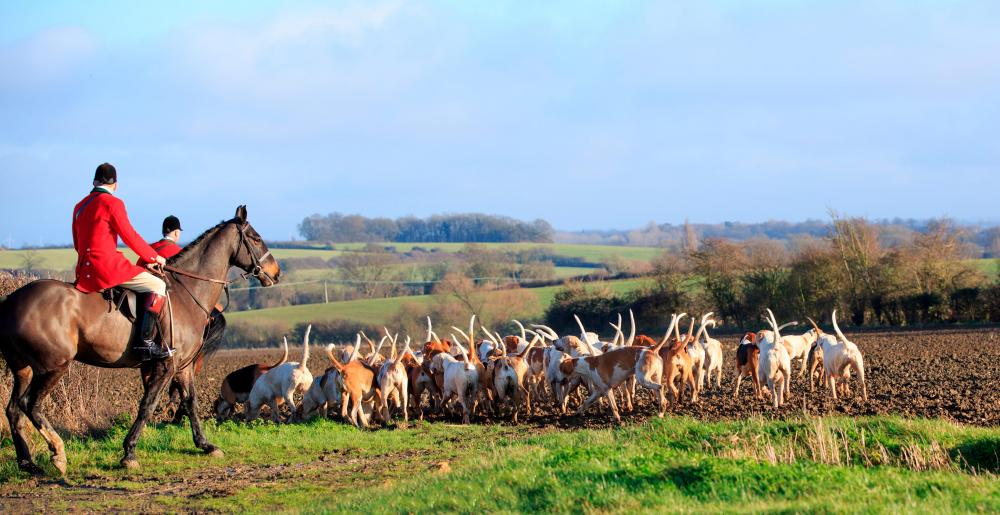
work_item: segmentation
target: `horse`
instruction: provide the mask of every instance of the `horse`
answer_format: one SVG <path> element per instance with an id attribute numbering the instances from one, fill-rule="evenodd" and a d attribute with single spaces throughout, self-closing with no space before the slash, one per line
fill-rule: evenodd
<path id="1" fill-rule="evenodd" d="M 34 463 L 23 425 L 23 414 L 41 434 L 49 447 L 52 464 L 65 477 L 67 461 L 63 442 L 41 411 L 40 405 L 74 360 L 101 368 L 140 368 L 144 390 L 137 416 L 123 443 L 124 454 L 120 463 L 124 468 L 139 468 L 135 447 L 142 430 L 154 412 L 165 387 L 173 381 L 180 386 L 183 409 L 188 413 L 195 446 L 209 456 L 222 457 L 222 451 L 208 441 L 203 433 L 198 415 L 194 366 L 203 349 L 203 339 L 211 310 L 218 302 L 227 284 L 226 278 L 231 267 L 241 268 L 245 276 L 254 275 L 265 288 L 277 283 L 281 270 L 261 237 L 248 221 L 246 206 L 240 205 L 234 217 L 209 229 L 167 262 L 166 277 L 172 293 L 162 316 L 160 335 L 176 351 L 171 358 L 152 362 L 141 362 L 129 353 L 129 344 L 133 323 L 118 310 L 110 309 L 108 300 L 98 293 L 83 294 L 70 283 L 53 280 L 38 280 L 21 287 L 0 303 L 0 350 L 15 378 L 6 410 L 19 467 L 30 474 L 41 474 L 42 470 Z"/>

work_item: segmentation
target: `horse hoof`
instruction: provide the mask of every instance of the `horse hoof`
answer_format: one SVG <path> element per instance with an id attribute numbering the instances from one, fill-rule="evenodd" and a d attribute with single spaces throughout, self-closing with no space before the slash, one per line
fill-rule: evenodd
<path id="1" fill-rule="evenodd" d="M 206 451 L 206 453 L 209 457 L 216 458 L 222 458 L 226 455 L 224 453 L 221 449 L 215 448 L 211 448 L 211 449 Z"/>
<path id="2" fill-rule="evenodd" d="M 56 456 L 52 458 L 52 463 L 55 468 L 60 472 L 61 476 L 65 476 L 67 468 L 67 458 L 63 455 L 61 456 Z"/>
<path id="3" fill-rule="evenodd" d="M 131 470 L 135 470 L 140 468 L 140 465 L 137 459 L 133 458 L 123 458 L 120 463 L 122 467 Z"/>

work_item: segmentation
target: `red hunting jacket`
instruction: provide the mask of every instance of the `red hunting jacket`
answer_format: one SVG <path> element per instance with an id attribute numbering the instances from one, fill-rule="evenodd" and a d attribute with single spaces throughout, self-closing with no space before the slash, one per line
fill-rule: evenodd
<path id="1" fill-rule="evenodd" d="M 76 288 L 83 292 L 92 292 L 116 286 L 131 279 L 146 269 L 130 263 L 117 248 L 119 238 L 140 257 L 142 263 L 153 263 L 158 253 L 144 241 L 134 229 L 129 221 L 123 201 L 111 194 L 96 188 L 74 207 L 72 226 L 74 246 L 78 254 L 76 269 Z"/>
<path id="2" fill-rule="evenodd" d="M 151 248 L 157 252 L 161 256 L 168 259 L 181 252 L 182 248 L 170 239 L 164 238 L 156 242 L 150 244 Z M 142 258 L 137 259 L 136 264 L 142 266 L 144 263 Z"/>

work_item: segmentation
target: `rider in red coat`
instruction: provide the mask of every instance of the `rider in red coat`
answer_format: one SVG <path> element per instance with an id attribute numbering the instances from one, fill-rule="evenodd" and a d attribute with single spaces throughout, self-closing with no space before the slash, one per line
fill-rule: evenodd
<path id="1" fill-rule="evenodd" d="M 97 168 L 93 183 L 94 189 L 74 207 L 72 225 L 74 246 L 78 254 L 76 269 L 76 288 L 85 293 L 99 291 L 116 286 L 121 286 L 147 296 L 144 302 L 137 302 L 137 320 L 142 320 L 139 341 L 133 343 L 133 350 L 144 360 L 153 360 L 168 357 L 172 354 L 154 341 L 156 327 L 165 298 L 166 283 L 145 269 L 129 262 L 117 248 L 119 238 L 138 255 L 142 264 L 148 268 L 165 263 L 165 259 L 161 256 L 138 235 L 129 221 L 123 201 L 114 196 L 117 186 L 117 176 L 115 168 L 107 162 Z"/>
<path id="2" fill-rule="evenodd" d="M 170 258 L 181 252 L 182 248 L 176 243 L 179 239 L 182 231 L 179 220 L 176 216 L 170 215 L 165 218 L 162 225 L 162 232 L 163 238 L 155 242 L 150 244 L 151 248 L 166 259 Z M 144 265 L 143 261 L 141 257 L 136 261 L 136 265 Z"/>

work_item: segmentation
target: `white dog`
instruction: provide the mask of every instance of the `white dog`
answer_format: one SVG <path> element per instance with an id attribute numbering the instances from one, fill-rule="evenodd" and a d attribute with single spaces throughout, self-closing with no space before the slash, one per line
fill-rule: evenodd
<path id="1" fill-rule="evenodd" d="M 443 373 L 442 408 L 446 406 L 452 397 L 456 397 L 463 410 L 463 424 L 470 424 L 470 417 L 480 386 L 481 379 L 476 365 L 470 362 L 468 354 L 455 337 L 452 336 L 454 344 L 460 352 L 462 357 L 461 361 L 457 360 L 453 355 L 443 352 L 435 355 L 431 364 L 431 372 L 435 374 Z"/>
<path id="2" fill-rule="evenodd" d="M 785 346 L 781 344 L 780 330 L 796 322 L 785 324 L 779 327 L 771 310 L 767 309 L 768 321 L 772 327 L 773 331 L 766 330 L 760 331 L 758 346 L 760 350 L 757 373 L 761 384 L 765 384 L 771 393 L 774 409 L 784 404 L 786 394 L 790 393 L 791 368 L 789 355 Z"/>
<path id="3" fill-rule="evenodd" d="M 256 419 L 262 406 L 267 403 L 270 407 L 272 420 L 279 421 L 279 404 L 284 403 L 296 414 L 296 408 L 293 398 L 294 394 L 299 393 L 304 394 L 314 380 L 307 366 L 309 355 L 309 337 L 311 330 L 311 324 L 305 332 L 303 358 L 301 363 L 287 362 L 268 371 L 255 382 L 248 399 L 247 420 L 251 421 Z"/>
<path id="4" fill-rule="evenodd" d="M 721 387 L 721 378 L 723 366 L 723 355 L 722 346 L 720 341 L 709 336 L 707 328 L 716 326 L 716 322 L 710 318 L 713 313 L 709 312 L 702 317 L 701 326 L 695 340 L 704 349 L 705 357 L 703 367 L 704 373 L 707 377 L 708 383 L 710 385 L 713 372 L 715 373 L 717 387 Z M 700 342 L 702 333 L 704 334 L 705 340 Z M 699 390 L 702 386 L 701 381 L 699 378 Z"/>
<path id="5" fill-rule="evenodd" d="M 341 389 L 340 384 L 342 380 L 339 373 L 334 367 L 330 367 L 320 376 L 315 378 L 303 398 L 297 413 L 297 418 L 301 420 L 307 418 L 316 412 L 327 419 L 328 410 L 332 408 L 339 408 L 341 401 Z"/>
<path id="6" fill-rule="evenodd" d="M 846 338 L 839 328 L 836 318 L 836 309 L 832 314 L 832 321 L 837 337 L 821 333 L 816 343 L 823 353 L 823 365 L 826 373 L 827 381 L 833 399 L 837 399 L 837 391 L 836 386 L 837 380 L 846 381 L 850 376 L 851 369 L 857 373 L 862 389 L 863 400 L 868 401 L 863 357 L 857 346 Z"/>

